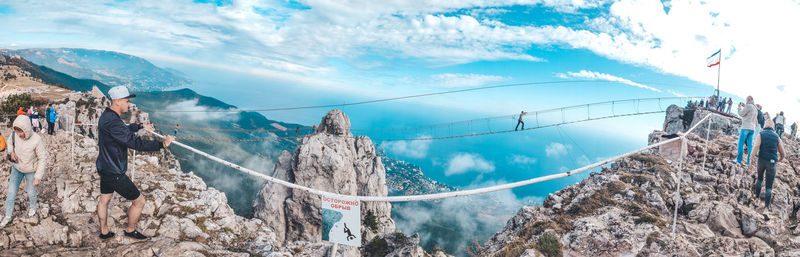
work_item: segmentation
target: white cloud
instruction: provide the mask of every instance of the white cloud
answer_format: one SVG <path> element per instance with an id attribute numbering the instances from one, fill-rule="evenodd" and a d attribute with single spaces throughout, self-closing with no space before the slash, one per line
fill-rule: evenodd
<path id="1" fill-rule="evenodd" d="M 430 76 L 433 81 L 434 85 L 438 86 L 447 87 L 468 87 L 479 86 L 488 84 L 496 82 L 506 81 L 511 79 L 509 77 L 497 76 L 493 75 L 473 74 L 463 74 L 446 73 L 442 74 L 436 74 Z"/>
<path id="2" fill-rule="evenodd" d="M 509 157 L 509 161 L 514 164 L 527 165 L 535 164 L 538 160 L 536 158 L 522 155 L 513 154 Z"/>
<path id="3" fill-rule="evenodd" d="M 178 102 L 166 106 L 164 110 L 169 111 L 189 111 L 187 112 L 172 112 L 168 115 L 175 116 L 179 120 L 184 119 L 191 121 L 217 120 L 221 119 L 226 120 L 234 120 L 238 119 L 239 115 L 238 113 L 224 112 L 210 112 L 208 111 L 221 110 L 216 108 L 210 108 L 198 105 L 198 99 L 192 99 Z"/>
<path id="4" fill-rule="evenodd" d="M 462 174 L 471 171 L 481 172 L 481 173 L 494 171 L 495 167 L 493 163 L 484 159 L 483 157 L 477 154 L 471 153 L 458 153 L 449 160 L 446 165 L 445 175 L 449 176 L 458 174 Z"/>
<path id="5" fill-rule="evenodd" d="M 593 79 L 617 82 L 641 88 L 657 92 L 662 92 L 661 90 L 645 85 L 627 79 L 604 73 L 597 72 L 591 71 L 582 70 L 579 72 L 567 72 L 566 74 L 560 73 L 555 76 L 566 79 L 570 78 Z"/>
<path id="6" fill-rule="evenodd" d="M 419 159 L 426 157 L 428 153 L 429 148 L 433 140 L 416 140 L 412 141 L 403 141 L 385 142 L 381 144 L 385 149 L 391 153 L 396 155 Z M 418 138 L 428 138 L 431 136 L 418 136 Z"/>
<path id="7" fill-rule="evenodd" d="M 547 156 L 550 157 L 558 157 L 567 154 L 570 149 L 571 151 L 571 145 L 565 145 L 557 142 L 553 142 L 546 146 L 545 151 Z"/>
<path id="8" fill-rule="evenodd" d="M 180 2 L 146 0 L 109 3 L 87 1 L 7 2 L 16 13 L 0 16 L 0 23 L 9 25 L 4 32 L 18 37 L 0 39 L 0 44 L 45 47 L 75 46 L 168 56 L 181 56 L 209 63 L 222 63 L 240 67 L 251 67 L 321 79 L 341 72 L 327 65 L 332 58 L 354 63 L 364 56 L 375 55 L 390 60 L 409 60 L 426 65 L 445 65 L 498 60 L 543 61 L 529 51 L 534 46 L 582 49 L 621 62 L 655 69 L 660 72 L 682 76 L 711 86 L 717 83 L 716 69 L 705 67 L 705 58 L 718 49 L 723 48 L 721 89 L 741 97 L 752 95 L 768 109 L 800 109 L 800 77 L 795 76 L 791 61 L 800 58 L 800 52 L 790 50 L 800 43 L 800 33 L 787 33 L 786 24 L 800 24 L 800 6 L 796 1 L 782 0 L 759 2 L 756 9 L 749 1 L 720 1 L 692 0 L 663 2 L 650 0 L 588 1 L 557 0 L 501 1 L 488 0 L 450 1 L 362 1 L 343 3 L 324 0 L 302 1 L 309 8 L 301 10 L 285 7 L 282 1 L 238 1 L 226 6 Z M 520 25 L 504 23 L 503 19 L 492 15 L 512 10 L 514 6 L 544 6 L 563 13 L 575 13 L 587 8 L 603 8 L 596 15 L 579 24 L 545 25 Z M 786 85 L 782 93 L 776 85 Z M 274 11 L 259 14 L 258 9 Z M 452 13 L 469 13 L 473 15 L 456 15 Z"/>

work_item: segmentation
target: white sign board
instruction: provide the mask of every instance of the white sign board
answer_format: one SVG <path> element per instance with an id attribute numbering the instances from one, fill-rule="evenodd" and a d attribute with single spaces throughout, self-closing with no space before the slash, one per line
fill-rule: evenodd
<path id="1" fill-rule="evenodd" d="M 322 196 L 322 240 L 347 245 L 361 247 L 361 230 L 360 207 L 360 202 L 353 199 L 336 197 Z"/>

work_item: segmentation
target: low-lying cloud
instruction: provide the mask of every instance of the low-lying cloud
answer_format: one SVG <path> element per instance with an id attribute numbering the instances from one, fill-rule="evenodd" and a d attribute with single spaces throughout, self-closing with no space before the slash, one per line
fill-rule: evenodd
<path id="1" fill-rule="evenodd" d="M 388 152 L 394 155 L 404 157 L 408 157 L 416 159 L 420 159 L 426 157 L 428 153 L 429 148 L 432 142 L 431 140 L 416 140 L 412 141 L 395 141 L 385 142 L 380 145 Z M 423 136 L 419 136 L 419 138 L 429 138 L 430 136 L 425 135 Z"/>
<path id="2" fill-rule="evenodd" d="M 567 153 L 569 149 L 570 151 L 571 147 L 570 145 L 565 145 L 557 142 L 553 142 L 546 146 L 545 151 L 547 156 L 550 157 L 559 157 L 567 154 Z"/>
<path id="3" fill-rule="evenodd" d="M 445 175 L 449 176 L 453 175 L 466 173 L 472 171 L 480 172 L 481 173 L 494 171 L 495 167 L 493 163 L 485 159 L 481 156 L 477 154 L 471 153 L 459 153 L 454 156 L 447 162 L 445 171 Z"/>
<path id="4" fill-rule="evenodd" d="M 238 119 L 239 113 L 223 112 L 214 112 L 222 109 L 212 108 L 204 106 L 198 105 L 198 99 L 193 99 L 191 100 L 187 100 L 174 103 L 163 108 L 168 111 L 187 111 L 185 112 L 173 112 L 169 114 L 172 116 L 176 116 L 176 118 L 191 121 L 220 120 L 230 120 L 232 121 Z"/>

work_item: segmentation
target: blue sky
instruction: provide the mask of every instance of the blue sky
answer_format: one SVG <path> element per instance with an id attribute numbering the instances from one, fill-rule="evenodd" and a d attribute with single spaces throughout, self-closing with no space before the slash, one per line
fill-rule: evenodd
<path id="1" fill-rule="evenodd" d="M 545 90 L 525 86 L 514 90 L 498 90 L 439 99 L 419 99 L 420 104 L 459 109 L 487 115 L 507 114 L 587 102 L 643 97 L 711 94 L 717 81 L 717 69 L 705 67 L 705 58 L 720 48 L 724 56 L 721 81 L 723 91 L 741 98 L 751 94 L 770 111 L 798 109 L 800 97 L 799 81 L 788 61 L 800 56 L 800 52 L 792 50 L 800 41 L 795 33 L 785 33 L 784 24 L 800 24 L 800 5 L 795 1 L 772 1 L 755 5 L 749 1 L 588 0 L 583 1 L 541 0 L 503 1 L 285 1 L 188 0 L 184 1 L 82 1 L 78 3 L 57 1 L 21 2 L 0 0 L 0 48 L 75 47 L 119 51 L 143 57 L 163 66 L 190 65 L 260 77 L 273 84 L 292 85 L 300 89 L 340 92 L 355 99 L 369 99 L 430 92 L 462 87 L 559 80 L 591 80 L 619 82 L 578 88 L 569 86 Z M 264 102 L 236 102 L 240 107 L 267 107 Z M 540 96 L 534 102 L 528 96 Z M 788 111 L 789 120 L 797 120 Z M 308 122 L 300 118 L 294 122 Z"/>

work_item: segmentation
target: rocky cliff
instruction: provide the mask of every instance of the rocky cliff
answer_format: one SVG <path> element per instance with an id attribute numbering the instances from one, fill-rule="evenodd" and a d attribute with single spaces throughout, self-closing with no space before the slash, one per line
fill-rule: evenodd
<path id="1" fill-rule="evenodd" d="M 618 161 L 580 182 L 548 196 L 541 207 L 524 207 L 507 223 L 506 227 L 481 246 L 471 247 L 471 252 L 483 256 L 719 256 L 800 256 L 800 200 L 800 174 L 793 165 L 799 161 L 800 142 L 784 134 L 783 141 L 790 156 L 779 164 L 773 191 L 773 203 L 769 210 L 764 209 L 763 193 L 757 198 L 753 191 L 756 169 L 735 163 L 737 138 L 731 134 L 738 121 L 734 118 L 714 118 L 712 125 L 712 140 L 706 155 L 705 131 L 689 135 L 680 172 L 679 163 L 661 155 L 665 149 L 635 155 Z M 682 131 L 704 115 L 698 111 L 685 125 L 669 127 L 684 111 L 678 108 L 671 108 L 665 123 L 667 130 Z M 671 236 L 673 211 L 676 204 L 678 209 L 675 239 Z M 651 137 L 652 143 L 662 140 L 666 132 L 656 131 Z M 673 201 L 677 183 L 681 183 L 679 200 Z"/>
<path id="2" fill-rule="evenodd" d="M 322 120 L 314 133 L 300 140 L 294 153 L 284 151 L 277 161 L 273 176 L 301 185 L 330 192 L 348 195 L 379 196 L 387 196 L 386 176 L 384 167 L 371 140 L 363 135 L 355 137 L 351 134 L 349 118 L 339 110 L 332 110 Z M 321 243 L 321 218 L 320 197 L 300 190 L 289 189 L 272 183 L 267 183 L 260 192 L 254 207 L 254 216 L 263 220 L 267 226 L 273 228 L 278 239 L 289 249 L 296 249 L 298 255 L 319 256 L 326 254 L 330 247 L 330 243 Z M 391 204 L 383 202 L 363 202 L 361 206 L 362 224 L 362 250 L 349 247 L 339 247 L 339 253 L 345 256 L 422 256 L 426 253 L 418 246 L 419 238 L 415 236 L 409 238 L 395 232 L 395 225 L 391 215 Z"/>
<path id="3" fill-rule="evenodd" d="M 15 219 L 0 232 L 0 255 L 7 256 L 33 255 L 86 256 L 246 256 L 253 254 L 282 254 L 274 234 L 260 219 L 249 219 L 235 215 L 227 203 L 225 194 L 207 186 L 198 176 L 181 172 L 177 161 L 167 150 L 151 153 L 140 153 L 130 160 L 129 174 L 145 196 L 146 202 L 138 229 L 151 239 L 139 241 L 122 237 L 122 230 L 127 223 L 126 212 L 129 202 L 115 194 L 109 208 L 109 228 L 118 235 L 108 240 L 98 239 L 99 229 L 95 212 L 99 190 L 99 180 L 94 162 L 97 155 L 97 141 L 79 134 L 75 134 L 74 167 L 70 137 L 64 130 L 53 136 L 41 134 L 49 151 L 48 172 L 37 189 L 39 206 L 35 217 L 27 218 L 27 193 L 22 186 L 17 197 L 14 214 Z M 1 172 L 0 177 L 0 192 L 7 192 L 8 172 Z M 1 162 L 0 169 L 8 171 L 9 162 Z"/>

